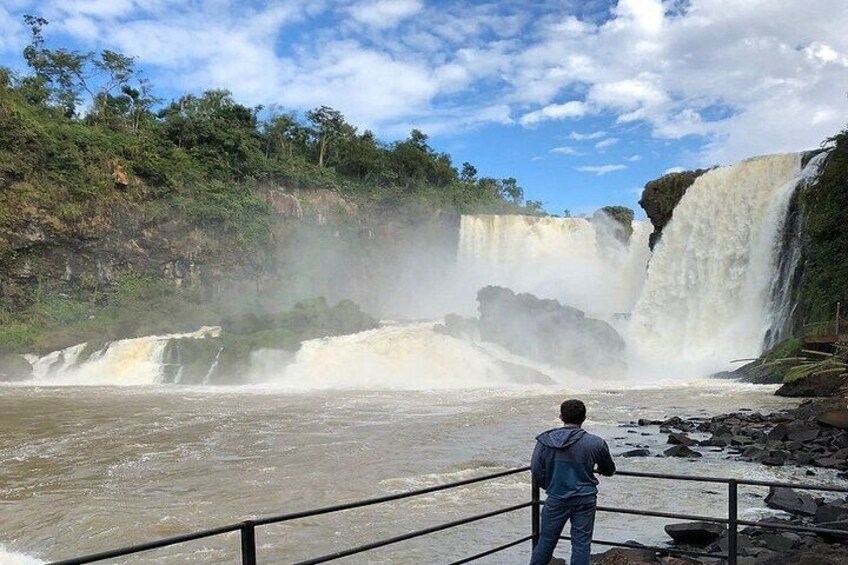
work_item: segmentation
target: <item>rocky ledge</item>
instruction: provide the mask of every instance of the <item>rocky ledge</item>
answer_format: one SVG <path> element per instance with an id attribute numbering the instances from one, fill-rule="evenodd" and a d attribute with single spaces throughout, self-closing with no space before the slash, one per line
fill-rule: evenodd
<path id="1" fill-rule="evenodd" d="M 743 460 L 753 461 L 772 466 L 793 465 L 818 467 L 839 470 L 843 478 L 848 478 L 845 473 L 848 469 L 848 410 L 844 399 L 833 399 L 825 401 L 806 401 L 797 408 L 765 415 L 757 412 L 743 411 L 707 418 L 685 418 L 673 417 L 663 421 L 638 419 L 637 426 L 659 425 L 660 432 L 668 434 L 668 443 L 672 445 L 664 454 L 668 456 L 696 457 L 701 455 L 691 447 L 707 447 L 726 452 Z M 709 438 L 699 440 L 689 436 L 690 432 L 710 434 Z"/>

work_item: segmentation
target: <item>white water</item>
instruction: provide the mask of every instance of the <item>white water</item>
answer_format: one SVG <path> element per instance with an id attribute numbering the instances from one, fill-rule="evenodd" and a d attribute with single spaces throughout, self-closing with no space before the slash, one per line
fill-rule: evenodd
<path id="1" fill-rule="evenodd" d="M 33 366 L 33 378 L 28 384 L 88 386 L 97 386 L 110 385 L 117 386 L 152 385 L 161 383 L 164 371 L 163 357 L 169 340 L 177 338 L 193 338 L 197 339 L 217 335 L 220 328 L 204 327 L 195 332 L 127 339 L 110 342 L 84 360 L 79 360 L 86 347 L 85 343 L 77 345 L 39 357 L 31 356 L 28 358 Z"/>
<path id="2" fill-rule="evenodd" d="M 0 542 L 0 565 L 43 565 L 45 562 L 22 553 L 9 550 Z"/>
<path id="3" fill-rule="evenodd" d="M 501 348 L 491 344 L 482 345 L 441 334 L 433 330 L 432 322 L 400 325 L 388 325 L 378 329 L 350 335 L 312 340 L 304 343 L 291 364 L 281 370 L 279 366 L 273 371 L 277 376 L 265 374 L 261 380 L 269 381 L 273 386 L 296 390 L 358 389 L 363 390 L 426 390 L 482 388 L 500 387 L 519 384 L 526 387 L 528 383 L 518 378 L 508 364 L 519 366 L 552 379 L 556 377 L 556 371 L 513 355 Z"/>
<path id="4" fill-rule="evenodd" d="M 645 222 L 634 222 L 634 235 L 627 246 L 609 236 L 604 238 L 603 230 L 611 230 L 610 225 L 581 218 L 564 218 L 509 215 L 465 215 L 461 220 L 458 260 L 459 275 L 464 284 L 475 292 L 483 286 L 493 284 L 507 287 L 517 292 L 529 292 L 541 297 L 558 299 L 563 303 L 602 317 L 621 312 L 629 312 L 639 295 L 649 254 L 647 241 L 650 230 Z"/>
<path id="5" fill-rule="evenodd" d="M 788 154 L 754 158 L 732 166 L 715 169 L 698 178 L 681 199 L 651 259 L 645 286 L 630 323 L 628 343 L 634 365 L 649 373 L 705 374 L 727 368 L 733 359 L 757 357 L 770 322 L 770 293 L 777 266 L 778 239 L 790 198 L 800 179 L 800 155 Z"/>

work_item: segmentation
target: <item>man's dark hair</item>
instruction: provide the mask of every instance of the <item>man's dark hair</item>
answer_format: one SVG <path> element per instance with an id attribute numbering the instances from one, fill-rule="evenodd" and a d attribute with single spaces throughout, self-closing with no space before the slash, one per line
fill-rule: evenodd
<path id="1" fill-rule="evenodd" d="M 564 401 L 561 405 L 560 416 L 562 421 L 566 424 L 582 425 L 586 418 L 586 406 L 582 401 L 575 399 L 571 399 Z"/>

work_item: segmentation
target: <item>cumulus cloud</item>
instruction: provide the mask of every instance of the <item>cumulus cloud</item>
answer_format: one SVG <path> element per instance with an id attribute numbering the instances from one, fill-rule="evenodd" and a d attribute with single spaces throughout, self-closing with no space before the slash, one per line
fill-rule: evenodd
<path id="1" fill-rule="evenodd" d="M 422 10 L 423 4 L 421 0 L 366 0 L 349 7 L 347 11 L 351 18 L 360 23 L 377 28 L 387 28 L 396 26 L 399 22 L 416 14 Z"/>
<path id="2" fill-rule="evenodd" d="M 532 126 L 544 121 L 553 120 L 560 120 L 572 118 L 579 118 L 587 114 L 587 105 L 579 101 L 570 101 L 562 104 L 550 104 L 538 110 L 524 114 L 518 121 L 525 126 Z"/>
<path id="3" fill-rule="evenodd" d="M 360 0 L 346 4 L 327 0 L 283 0 L 258 4 L 224 0 L 197 0 L 189 4 L 157 0 L 17 0 L 0 7 L 0 51 L 17 52 L 25 40 L 19 16 L 36 11 L 51 20 L 51 27 L 76 39 L 86 48 L 114 47 L 159 70 L 157 81 L 175 90 L 227 87 L 248 104 L 279 102 L 300 110 L 318 104 L 334 105 L 355 121 L 386 130 L 405 124 L 433 122 L 445 130 L 485 123 L 517 123 L 529 127 L 592 116 L 617 131 L 627 125 L 642 125 L 655 138 L 673 140 L 694 136 L 700 140 L 702 164 L 724 163 L 757 153 L 796 150 L 814 146 L 845 125 L 848 64 L 848 13 L 843 0 L 819 0 L 811 10 L 808 0 L 769 2 L 698 0 L 619 0 L 610 12 L 608 2 L 514 3 L 460 1 L 436 5 L 417 0 Z M 570 133 L 573 141 L 602 140 L 604 132 Z"/>
<path id="4" fill-rule="evenodd" d="M 627 165 L 617 164 L 605 164 L 607 165 L 589 166 L 583 166 L 575 167 L 575 170 L 580 172 L 593 173 L 598 176 L 602 176 L 613 172 L 623 170 L 627 168 Z"/>

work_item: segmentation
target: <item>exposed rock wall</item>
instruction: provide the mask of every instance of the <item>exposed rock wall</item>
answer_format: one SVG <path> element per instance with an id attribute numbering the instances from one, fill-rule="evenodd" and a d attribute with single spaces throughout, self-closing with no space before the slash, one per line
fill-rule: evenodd
<path id="1" fill-rule="evenodd" d="M 676 172 L 667 174 L 646 184 L 639 203 L 646 213 L 654 228 L 649 240 L 649 245 L 652 250 L 660 238 L 664 228 L 672 218 L 674 209 L 686 191 L 694 182 L 700 176 L 708 171 L 708 169 L 698 169 L 693 171 Z"/>

